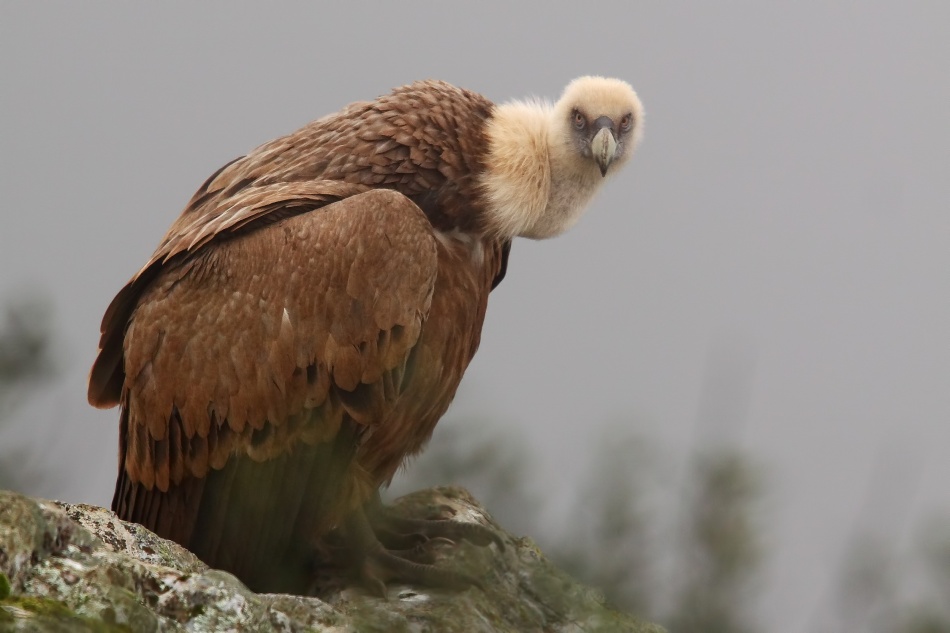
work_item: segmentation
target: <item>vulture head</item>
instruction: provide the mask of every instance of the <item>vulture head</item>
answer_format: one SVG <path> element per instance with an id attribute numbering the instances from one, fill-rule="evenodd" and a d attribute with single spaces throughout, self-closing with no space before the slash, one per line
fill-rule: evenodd
<path id="1" fill-rule="evenodd" d="M 553 110 L 555 130 L 563 145 L 558 147 L 555 140 L 554 149 L 574 157 L 580 164 L 595 165 L 602 177 L 606 176 L 612 165 L 617 169 L 629 158 L 639 138 L 642 128 L 643 108 L 636 94 L 630 85 L 621 80 L 601 77 L 586 76 L 574 80 L 566 88 Z"/>
<path id="2" fill-rule="evenodd" d="M 586 75 L 570 82 L 555 104 L 542 101 L 514 101 L 497 106 L 488 126 L 488 158 L 482 182 L 488 202 L 486 215 L 488 230 L 509 239 L 517 236 L 540 239 L 556 236 L 570 228 L 579 218 L 607 175 L 613 175 L 629 160 L 641 136 L 643 124 L 643 107 L 633 88 L 623 80 Z"/>

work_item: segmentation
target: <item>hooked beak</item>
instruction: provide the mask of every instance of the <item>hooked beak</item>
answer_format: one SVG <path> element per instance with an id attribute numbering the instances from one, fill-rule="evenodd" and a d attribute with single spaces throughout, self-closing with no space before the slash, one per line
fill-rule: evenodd
<path id="1" fill-rule="evenodd" d="M 593 158 L 597 163 L 601 171 L 602 177 L 605 177 L 609 166 L 616 156 L 618 145 L 616 138 L 612 130 L 612 121 L 607 125 L 603 125 L 599 131 L 595 134 L 590 143 Z"/>

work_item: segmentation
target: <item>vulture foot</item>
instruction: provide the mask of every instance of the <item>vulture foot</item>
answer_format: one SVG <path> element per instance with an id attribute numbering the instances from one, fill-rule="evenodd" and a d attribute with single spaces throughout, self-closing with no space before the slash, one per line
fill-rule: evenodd
<path id="1" fill-rule="evenodd" d="M 378 497 L 368 503 L 365 509 L 352 514 L 347 523 L 346 538 L 350 561 L 355 567 L 361 581 L 377 595 L 385 596 L 386 582 L 396 581 L 441 588 L 464 589 L 473 586 L 484 588 L 484 584 L 472 575 L 459 571 L 443 569 L 432 564 L 435 558 L 433 546 L 441 544 L 452 545 L 462 539 L 484 547 L 494 542 L 503 551 L 503 540 L 491 529 L 481 525 L 444 519 L 412 519 L 398 516 L 385 508 Z"/>

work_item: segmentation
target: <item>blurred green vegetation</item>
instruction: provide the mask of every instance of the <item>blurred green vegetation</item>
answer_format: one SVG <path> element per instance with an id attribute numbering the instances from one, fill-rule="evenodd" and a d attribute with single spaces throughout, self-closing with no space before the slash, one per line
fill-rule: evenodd
<path id="1" fill-rule="evenodd" d="M 684 632 L 730 633 L 757 631 L 750 608 L 756 595 L 754 591 L 762 560 L 761 527 L 757 521 L 757 508 L 763 485 L 763 479 L 746 456 L 735 450 L 722 449 L 693 457 L 687 489 L 685 518 L 677 545 L 681 554 L 674 567 L 678 588 L 672 609 L 661 616 L 671 630 Z"/>
<path id="2" fill-rule="evenodd" d="M 0 489 L 19 489 L 26 480 L 42 476 L 29 466 L 31 453 L 27 444 L 14 442 L 10 438 L 11 433 L 9 428 L 15 408 L 23 403 L 26 397 L 53 374 L 50 346 L 51 336 L 50 305 L 43 297 L 25 296 L 7 301 L 0 316 Z"/>
<path id="3" fill-rule="evenodd" d="M 843 568 L 827 619 L 820 630 L 839 631 L 857 630 L 872 633 L 950 633 L 950 517 L 931 517 L 916 533 L 907 546 L 869 534 L 860 534 L 846 555 Z"/>

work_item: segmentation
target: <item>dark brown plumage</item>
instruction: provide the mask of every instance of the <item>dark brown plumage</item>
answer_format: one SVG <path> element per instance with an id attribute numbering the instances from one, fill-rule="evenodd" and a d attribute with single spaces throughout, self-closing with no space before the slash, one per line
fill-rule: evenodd
<path id="1" fill-rule="evenodd" d="M 100 407 L 120 406 L 120 467 L 112 508 L 118 513 L 186 546 L 211 565 L 231 571 L 257 591 L 304 591 L 308 581 L 307 557 L 321 536 L 348 523 L 409 456 L 419 452 L 449 404 L 478 345 L 489 293 L 504 275 L 511 239 L 522 231 L 506 231 L 518 206 L 497 201 L 524 182 L 499 146 L 507 111 L 477 94 L 429 80 L 401 88 L 372 102 L 358 103 L 265 145 L 226 165 L 201 186 L 145 266 L 116 296 L 103 318 L 100 352 L 90 375 L 89 402 Z M 564 207 L 564 186 L 530 194 L 550 196 L 552 213 L 575 209 L 589 198 L 588 173 L 558 172 L 554 141 L 550 157 L 531 155 L 550 183 L 576 177 L 579 193 Z M 620 115 L 639 111 L 639 102 L 622 93 Z M 576 164 L 606 173 L 606 166 L 587 155 Z"/>

